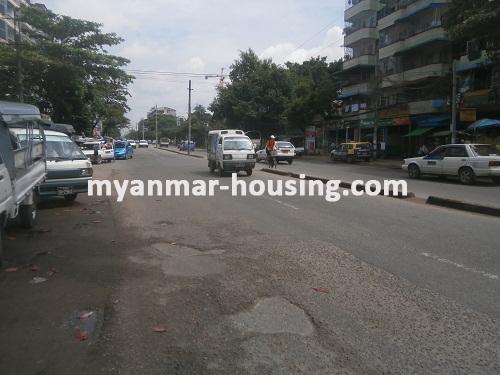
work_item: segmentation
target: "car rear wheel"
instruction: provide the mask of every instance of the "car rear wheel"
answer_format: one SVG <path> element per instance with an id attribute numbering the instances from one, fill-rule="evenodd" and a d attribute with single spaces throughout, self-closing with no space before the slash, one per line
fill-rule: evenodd
<path id="1" fill-rule="evenodd" d="M 421 174 L 420 168 L 415 164 L 411 164 L 408 168 L 408 174 L 410 178 L 415 179 L 419 178 Z"/>
<path id="2" fill-rule="evenodd" d="M 29 229 L 34 227 L 36 221 L 37 215 L 38 194 L 34 192 L 33 200 L 31 204 L 27 205 L 21 205 L 19 209 L 19 222 L 22 227 Z"/>
<path id="3" fill-rule="evenodd" d="M 493 183 L 498 184 L 496 185 L 500 185 L 500 177 L 492 177 Z"/>
<path id="4" fill-rule="evenodd" d="M 459 170 L 458 176 L 461 183 L 465 185 L 469 185 L 474 183 L 476 177 L 474 171 L 469 167 L 464 167 Z"/>
<path id="5" fill-rule="evenodd" d="M 222 166 L 220 165 L 219 164 L 218 171 L 219 177 L 222 177 L 220 178 L 224 177 L 224 170 Z"/>
<path id="6" fill-rule="evenodd" d="M 250 169 L 246 170 L 247 177 L 248 176 L 252 176 L 253 172 L 253 170 L 251 169 Z"/>
<path id="7" fill-rule="evenodd" d="M 291 160 L 288 160 L 288 164 L 291 165 L 293 163 L 293 159 L 289 159 Z"/>
<path id="8" fill-rule="evenodd" d="M 347 156 L 347 162 L 348 164 L 352 164 L 354 160 L 353 157 L 349 156 L 348 158 Z"/>

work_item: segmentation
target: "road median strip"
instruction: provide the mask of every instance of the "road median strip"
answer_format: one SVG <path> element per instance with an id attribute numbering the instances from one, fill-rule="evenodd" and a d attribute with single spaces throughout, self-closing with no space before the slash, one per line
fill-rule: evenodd
<path id="1" fill-rule="evenodd" d="M 262 168 L 261 171 L 282 176 L 295 178 L 300 179 L 301 174 L 290 172 L 281 171 L 267 168 Z M 393 198 L 404 199 L 415 198 L 415 194 L 409 191 L 407 195 L 403 195 L 400 191 L 396 195 L 393 191 L 389 191 L 386 196 L 386 191 L 381 191 L 380 195 L 389 197 Z M 316 180 L 321 181 L 326 184 L 331 179 L 307 175 L 303 174 L 305 175 L 305 180 Z M 352 189 L 352 182 L 340 181 L 339 187 L 347 189 Z M 358 185 L 358 188 L 365 189 L 364 191 L 367 191 L 363 185 Z"/>
<path id="2" fill-rule="evenodd" d="M 202 156 L 193 154 L 188 154 L 183 152 L 170 149 L 161 147 L 159 147 L 160 150 L 169 151 L 167 152 L 175 153 L 181 155 L 192 157 L 200 159 L 204 159 L 206 157 Z"/>
<path id="3" fill-rule="evenodd" d="M 494 207 L 490 207 L 472 203 L 470 203 L 454 200 L 432 196 L 427 199 L 426 204 L 438 206 L 458 210 L 477 213 L 491 216 L 500 217 L 500 208 Z"/>

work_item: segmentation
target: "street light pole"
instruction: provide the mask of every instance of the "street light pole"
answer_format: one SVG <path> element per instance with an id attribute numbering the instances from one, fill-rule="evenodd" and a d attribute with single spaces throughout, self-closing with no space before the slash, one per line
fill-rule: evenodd
<path id="1" fill-rule="evenodd" d="M 454 144 L 456 143 L 457 129 L 457 81 L 456 62 L 457 61 L 453 60 L 452 65 L 452 78 L 453 82 L 452 85 L 453 89 L 452 96 L 452 117 L 450 133 L 451 133 L 451 143 Z"/>
<path id="2" fill-rule="evenodd" d="M 192 82 L 193 81 L 189 80 L 189 86 L 188 91 L 189 89 L 188 109 L 188 142 L 187 147 L 188 151 L 188 155 L 192 154 L 191 153 L 190 146 L 191 148 L 191 100 L 192 94 L 191 94 L 193 90 L 192 89 Z"/>
<path id="3" fill-rule="evenodd" d="M 156 148 L 159 148 L 158 129 L 158 114 L 157 105 L 155 105 L 155 130 L 156 144 Z"/>

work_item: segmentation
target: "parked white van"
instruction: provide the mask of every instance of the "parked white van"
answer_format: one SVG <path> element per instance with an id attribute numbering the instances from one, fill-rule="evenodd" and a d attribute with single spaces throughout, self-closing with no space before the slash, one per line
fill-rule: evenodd
<path id="1" fill-rule="evenodd" d="M 211 172 L 218 171 L 221 178 L 227 172 L 234 172 L 245 171 L 249 177 L 251 176 L 256 163 L 256 154 L 254 146 L 250 138 L 241 130 L 216 130 L 209 132 L 207 146 L 208 162 L 208 166 Z"/>
<path id="2" fill-rule="evenodd" d="M 76 200 L 78 193 L 86 193 L 88 190 L 88 181 L 92 179 L 93 171 L 91 162 L 74 141 L 69 138 L 66 134 L 45 129 L 47 175 L 45 181 L 39 186 L 39 193 L 40 197 L 54 197 L 59 196 L 70 202 Z M 18 129 L 12 131 L 17 137 L 18 141 L 22 143 L 26 137 L 26 133 Z M 40 137 L 39 132 L 35 130 L 34 135 Z"/>

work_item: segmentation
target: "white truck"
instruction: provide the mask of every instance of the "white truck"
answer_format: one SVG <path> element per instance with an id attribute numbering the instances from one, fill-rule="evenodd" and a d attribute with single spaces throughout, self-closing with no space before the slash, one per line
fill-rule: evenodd
<path id="1" fill-rule="evenodd" d="M 211 172 L 218 170 L 220 178 L 227 172 L 234 172 L 245 171 L 249 177 L 251 176 L 256 163 L 256 154 L 254 145 L 248 136 L 241 130 L 217 130 L 209 132 L 208 137 L 207 148 L 208 166 Z"/>
<path id="2" fill-rule="evenodd" d="M 45 179 L 46 170 L 45 144 L 39 109 L 30 105 L 0 101 L 0 232 L 1 234 L 9 220 L 18 219 L 21 226 L 31 228 L 34 224 L 37 216 L 38 188 L 40 183 Z M 14 133 L 14 128 L 18 133 L 21 129 L 26 135 L 21 143 Z M 2 243 L 0 234 L 0 264 L 1 260 Z"/>

